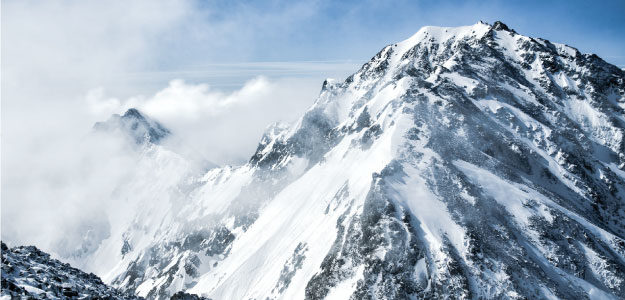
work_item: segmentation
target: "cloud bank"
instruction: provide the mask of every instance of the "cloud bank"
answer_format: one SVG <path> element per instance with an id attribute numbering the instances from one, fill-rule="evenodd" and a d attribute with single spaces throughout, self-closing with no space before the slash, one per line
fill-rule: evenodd
<path id="1" fill-rule="evenodd" d="M 195 152 L 203 154 L 204 158 L 219 165 L 228 164 L 242 164 L 251 157 L 266 127 L 275 122 L 293 123 L 311 105 L 320 87 L 315 79 L 283 79 L 273 80 L 260 76 L 247 81 L 240 89 L 228 92 L 213 89 L 207 84 L 190 84 L 180 79 L 172 80 L 168 86 L 151 96 L 136 96 L 125 99 L 107 97 L 102 89 L 91 90 L 86 97 L 91 112 L 107 115 L 121 112 L 134 107 L 160 122 L 187 146 L 194 148 Z"/>
<path id="2" fill-rule="evenodd" d="M 198 153 L 215 163 L 239 163 L 248 159 L 266 126 L 275 121 L 291 121 L 311 104 L 320 87 L 319 75 L 329 68 L 322 68 L 302 76 L 292 74 L 297 68 L 309 70 L 314 64 L 287 69 L 275 64 L 271 66 L 245 65 L 245 79 L 232 79 L 236 84 L 227 90 L 211 88 L 204 77 L 192 77 L 192 82 L 172 79 L 184 74 L 157 71 L 167 58 L 183 55 L 174 45 L 178 34 L 184 33 L 187 43 L 214 35 L 222 24 L 207 33 L 188 31 L 207 27 L 212 21 L 203 19 L 205 12 L 198 12 L 196 1 L 62 1 L 7 1 L 2 3 L 2 103 L 1 228 L 2 240 L 12 245 L 32 244 L 62 256 L 82 251 L 90 251 L 109 234 L 113 211 L 124 205 L 123 200 L 112 197 L 118 187 L 139 168 L 140 158 L 119 138 L 112 136 L 92 136 L 92 127 L 95 122 L 105 120 L 113 113 L 123 113 L 128 107 L 136 107 L 163 123 Z M 267 77 L 257 77 L 270 68 L 280 74 L 269 73 Z M 159 80 L 153 81 L 149 78 L 144 78 L 159 75 Z M 208 67 L 201 72 L 209 72 L 216 68 Z M 224 75 L 223 69 L 214 74 Z M 93 241 L 93 246 L 83 241 Z"/>

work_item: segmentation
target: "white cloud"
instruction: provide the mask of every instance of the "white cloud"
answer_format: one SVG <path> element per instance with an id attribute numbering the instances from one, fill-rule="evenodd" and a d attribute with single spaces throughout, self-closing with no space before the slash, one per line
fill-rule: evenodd
<path id="1" fill-rule="evenodd" d="M 188 146 L 192 147 L 210 161 L 219 164 L 240 164 L 250 158 L 265 128 L 273 122 L 294 122 L 312 103 L 320 88 L 316 79 L 270 79 L 261 76 L 249 80 L 240 89 L 229 92 L 211 89 L 208 84 L 190 84 L 180 80 L 172 80 L 167 87 L 150 97 L 137 96 L 122 100 L 107 97 L 100 88 L 88 93 L 87 99 L 92 111 L 105 111 L 121 112 L 129 108 L 134 107 L 160 122 L 173 131 L 174 135 L 182 139 Z"/>
<path id="2" fill-rule="evenodd" d="M 194 60 L 208 62 L 202 56 L 230 50 L 239 58 L 244 58 L 264 36 L 282 37 L 278 29 L 298 20 L 297 16 L 308 10 L 306 4 L 249 19 L 256 12 L 242 10 L 240 14 L 210 21 L 209 14 L 196 10 L 198 4 L 190 0 L 86 1 L 2 1 L 2 130 L 1 201 L 2 239 L 14 244 L 34 244 L 48 250 L 59 250 L 59 241 L 75 242 L 89 232 L 101 238 L 106 235 L 109 220 L 102 211 L 115 205 L 109 197 L 135 166 L 137 157 L 118 139 L 90 138 L 92 124 L 134 105 L 161 122 L 204 157 L 218 163 L 241 163 L 251 156 L 265 127 L 275 121 L 293 121 L 311 104 L 319 90 L 323 74 L 330 69 L 333 75 L 345 72 L 349 64 L 321 63 L 266 63 L 216 66 L 203 64 L 187 73 L 163 71 L 162 66 L 184 62 L 183 69 L 195 65 Z M 174 81 L 166 85 L 170 79 L 181 77 L 188 81 Z M 266 28 L 260 36 L 254 31 L 260 27 Z M 243 80 L 249 81 L 236 90 Z M 256 77 L 265 72 L 268 77 Z M 232 87 L 225 92 L 223 86 Z"/>
<path id="3" fill-rule="evenodd" d="M 90 90 L 85 97 L 89 112 L 94 115 L 99 116 L 103 116 L 110 115 L 117 112 L 120 108 L 121 104 L 119 100 L 115 98 L 105 98 L 104 89 L 100 87 Z"/>
<path id="4" fill-rule="evenodd" d="M 68 236 L 80 235 L 90 227 L 103 228 L 106 233 L 106 220 L 99 212 L 108 204 L 107 200 L 116 182 L 121 179 L 133 160 L 132 154 L 115 140 L 105 141 L 86 138 L 94 122 L 103 118 L 118 104 L 113 100 L 99 101 L 98 105 L 87 105 L 88 101 L 101 97 L 94 91 L 85 102 L 85 92 L 97 86 L 107 86 L 116 79 L 114 75 L 145 66 L 155 59 L 156 52 L 151 50 L 155 37 L 167 33 L 194 12 L 186 1 L 60 1 L 2 1 L 2 8 L 2 186 L 2 239 L 15 244 L 34 244 L 48 250 L 55 243 Z"/>

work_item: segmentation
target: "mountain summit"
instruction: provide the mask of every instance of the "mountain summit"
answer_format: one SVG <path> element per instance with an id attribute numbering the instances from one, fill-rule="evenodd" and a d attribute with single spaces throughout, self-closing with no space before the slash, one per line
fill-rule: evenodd
<path id="1" fill-rule="evenodd" d="M 216 168 L 199 177 L 180 178 L 167 186 L 150 182 L 139 184 L 143 192 L 129 195 L 139 201 L 135 213 L 117 226 L 85 265 L 114 286 L 150 298 L 165 298 L 180 290 L 217 299 L 423 299 L 613 299 L 625 298 L 625 72 L 595 56 L 568 46 L 524 36 L 500 22 L 452 28 L 424 27 L 407 40 L 385 47 L 344 82 L 327 82 L 315 103 L 293 127 L 275 126 L 266 134 L 249 162 L 243 166 Z"/>
<path id="2" fill-rule="evenodd" d="M 142 144 L 146 142 L 154 143 L 156 144 L 166 137 L 170 135 L 170 131 L 158 122 L 151 119 L 143 114 L 138 110 L 134 108 L 129 108 L 122 116 L 115 114 L 109 118 L 106 122 L 98 122 L 94 125 L 94 129 L 98 131 L 120 131 L 133 140 L 137 144 Z"/>

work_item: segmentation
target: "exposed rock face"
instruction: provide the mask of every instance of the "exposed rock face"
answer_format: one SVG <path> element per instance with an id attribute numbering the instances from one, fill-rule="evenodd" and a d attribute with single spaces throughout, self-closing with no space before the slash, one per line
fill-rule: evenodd
<path id="1" fill-rule="evenodd" d="M 99 122 L 94 125 L 94 129 L 100 131 L 119 131 L 128 137 L 137 144 L 142 144 L 148 142 L 156 144 L 166 137 L 170 135 L 170 131 L 158 122 L 151 119 L 134 108 L 130 108 L 121 116 L 114 114 L 110 119 L 105 122 Z"/>
<path id="2" fill-rule="evenodd" d="M 43 252 L 33 246 L 9 248 L 2 242 L 2 290 L 0 295 L 7 296 L 11 299 L 92 299 L 96 298 L 117 299 L 140 299 L 140 297 L 120 291 L 103 283 L 99 277 L 91 273 L 88 274 L 59 261 L 51 258 L 49 254 Z"/>
<path id="3" fill-rule="evenodd" d="M 295 126 L 272 126 L 247 165 L 212 169 L 202 176 L 181 178 L 158 194 L 136 193 L 141 207 L 122 232 L 114 231 L 90 261 L 116 265 L 105 280 L 122 289 L 150 298 L 166 298 L 181 290 L 215 299 L 409 299 L 550 299 L 625 298 L 625 72 L 594 55 L 584 54 L 568 46 L 523 36 L 499 22 L 454 28 L 426 27 L 407 40 L 386 47 L 343 83 L 326 81 L 316 102 Z M 156 188 L 148 183 L 141 188 Z"/>
<path id="4" fill-rule="evenodd" d="M 22 246 L 11 248 L 1 242 L 2 254 L 2 279 L 0 297 L 8 297 L 12 299 L 122 299 L 126 300 L 135 299 L 139 300 L 144 298 L 116 289 L 107 285 L 96 275 L 92 273 L 86 273 L 67 264 L 51 258 L 49 254 L 42 251 L 33 246 Z M 170 299 L 175 300 L 208 300 L 210 299 L 192 294 L 177 291 Z"/>
<path id="5" fill-rule="evenodd" d="M 172 300 L 209 300 L 208 298 L 202 297 L 192 294 L 190 294 L 182 292 L 177 292 L 169 299 Z"/>

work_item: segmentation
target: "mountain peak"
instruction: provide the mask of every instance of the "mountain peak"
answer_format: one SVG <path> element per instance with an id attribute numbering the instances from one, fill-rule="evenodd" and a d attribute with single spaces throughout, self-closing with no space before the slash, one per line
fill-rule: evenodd
<path id="1" fill-rule="evenodd" d="M 135 108 L 129 108 L 123 115 L 123 117 L 128 117 L 128 118 L 132 117 L 135 118 L 139 118 L 144 119 L 145 117 Z"/>
<path id="2" fill-rule="evenodd" d="M 106 122 L 98 122 L 94 125 L 94 129 L 102 131 L 122 131 L 133 140 L 137 144 L 143 144 L 147 142 L 152 143 L 159 143 L 161 140 L 170 135 L 170 131 L 160 123 L 146 116 L 137 109 L 135 108 L 130 108 L 121 116 L 117 114 L 112 115 Z"/>

